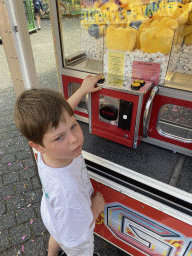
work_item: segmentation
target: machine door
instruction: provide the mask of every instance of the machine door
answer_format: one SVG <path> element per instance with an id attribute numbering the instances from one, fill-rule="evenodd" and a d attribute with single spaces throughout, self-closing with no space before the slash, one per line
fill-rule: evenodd
<path id="1" fill-rule="evenodd" d="M 192 87 L 190 83 L 191 79 L 191 75 L 187 74 L 183 74 L 175 73 L 172 79 L 173 83 L 165 83 L 165 87 L 159 87 L 156 91 L 152 90 L 151 96 L 147 102 L 143 120 L 143 134 L 144 138 L 143 140 L 148 142 L 168 148 L 178 152 L 186 154 L 191 155 L 192 145 Z M 182 81 L 186 83 L 184 84 L 180 83 L 180 86 L 178 86 L 179 82 L 177 80 L 181 80 L 182 76 Z M 184 88 L 181 88 L 185 86 L 185 90 L 181 90 Z"/>

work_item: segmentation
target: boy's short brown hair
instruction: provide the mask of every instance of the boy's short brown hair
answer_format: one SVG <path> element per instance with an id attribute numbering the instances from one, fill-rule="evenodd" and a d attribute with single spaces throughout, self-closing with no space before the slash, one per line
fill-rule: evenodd
<path id="1" fill-rule="evenodd" d="M 43 146 L 43 138 L 49 127 L 49 126 L 57 128 L 62 115 L 63 110 L 67 111 L 70 116 L 75 115 L 71 107 L 66 100 L 60 93 L 50 89 L 31 89 L 23 92 L 17 99 L 15 105 L 15 113 L 14 111 L 15 122 L 19 130 L 28 140 Z"/>

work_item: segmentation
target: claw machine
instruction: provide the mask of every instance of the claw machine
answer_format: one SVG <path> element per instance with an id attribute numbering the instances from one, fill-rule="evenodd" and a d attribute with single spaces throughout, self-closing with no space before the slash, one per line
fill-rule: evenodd
<path id="1" fill-rule="evenodd" d="M 79 88 L 84 78 L 90 74 L 98 74 L 102 73 L 103 77 L 98 83 L 102 90 L 87 96 L 80 103 L 75 111 L 75 115 L 80 122 L 85 136 L 85 143 L 83 152 L 94 189 L 102 193 L 107 203 L 104 211 L 97 220 L 94 232 L 130 255 L 172 255 L 192 256 L 192 191 L 191 187 L 192 173 L 192 81 L 192 3 L 187 1 L 116 1 L 105 1 L 101 0 L 91 1 L 86 0 L 79 2 L 81 13 L 75 16 L 61 15 L 60 11 L 61 1 L 49 0 L 50 5 L 53 33 L 58 70 L 64 96 L 68 98 Z"/>

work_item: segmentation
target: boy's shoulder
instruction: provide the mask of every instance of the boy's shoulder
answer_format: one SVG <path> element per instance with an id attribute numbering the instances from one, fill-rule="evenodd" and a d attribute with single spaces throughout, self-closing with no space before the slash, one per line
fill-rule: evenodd
<path id="1" fill-rule="evenodd" d="M 84 159 L 81 155 L 73 160 L 71 164 L 65 167 L 59 168 L 53 168 L 48 166 L 44 163 L 42 158 L 41 153 L 38 152 L 37 155 L 37 164 L 38 170 L 40 177 L 43 176 L 44 176 L 47 181 L 48 179 L 50 183 L 51 183 L 58 179 L 65 183 L 69 182 L 74 179 L 73 178 L 74 170 L 76 174 L 77 173 L 80 172 L 83 167 L 84 169 L 85 164 Z"/>

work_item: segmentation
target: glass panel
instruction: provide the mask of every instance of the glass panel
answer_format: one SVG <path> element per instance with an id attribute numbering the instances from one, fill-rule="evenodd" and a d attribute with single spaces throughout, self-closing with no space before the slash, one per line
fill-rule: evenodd
<path id="1" fill-rule="evenodd" d="M 130 1 L 120 0 L 116 1 L 106 0 L 82 0 L 80 4 L 77 0 L 72 0 L 67 4 L 63 1 L 62 16 L 61 20 L 63 32 L 64 44 L 65 66 L 73 69 L 94 72 L 103 72 L 105 76 L 110 75 L 110 81 L 115 79 L 115 75 L 121 83 L 125 80 L 129 83 L 133 83 L 132 78 L 141 79 L 152 81 L 156 84 L 153 80 L 153 74 L 158 75 L 158 79 L 157 84 L 161 85 L 185 90 L 192 91 L 192 63 L 191 59 L 192 51 L 192 16 L 190 12 L 190 6 L 188 3 L 184 4 L 179 1 L 157 1 L 151 2 L 147 0 L 135 1 Z M 143 70 L 150 65 L 152 69 L 140 74 L 139 70 L 135 75 L 135 67 L 134 63 L 139 62 L 145 63 L 141 70 Z M 71 12 L 76 8 L 80 11 L 75 15 Z"/>
<path id="2" fill-rule="evenodd" d="M 68 93 L 69 97 L 73 94 L 80 88 L 81 84 L 76 83 L 72 82 L 68 84 Z M 86 96 L 84 96 L 78 105 L 76 109 L 76 110 L 80 110 L 82 112 L 88 113 L 86 101 Z"/>
<path id="3" fill-rule="evenodd" d="M 93 15 L 94 11 L 90 10 L 86 11 L 80 7 L 80 2 L 77 0 L 76 1 L 66 2 L 63 1 L 60 8 L 61 12 L 61 21 L 63 36 L 64 51 L 65 65 L 66 68 L 83 71 L 95 73 L 102 73 L 102 68 L 103 36 L 98 35 L 98 26 L 95 27 L 89 19 L 91 20 Z"/>
<path id="4" fill-rule="evenodd" d="M 160 110 L 157 127 L 158 132 L 162 135 L 166 137 L 174 139 L 188 143 L 192 143 L 192 108 L 188 108 L 176 105 L 170 104 L 165 104 Z"/>
<path id="5" fill-rule="evenodd" d="M 165 86 L 184 90 L 191 91 L 192 91 L 192 64 L 191 60 L 192 48 L 192 36 L 191 38 L 192 25 L 180 25 L 175 31 L 175 33 L 171 52 L 170 57 L 167 74 L 166 77 Z"/>

